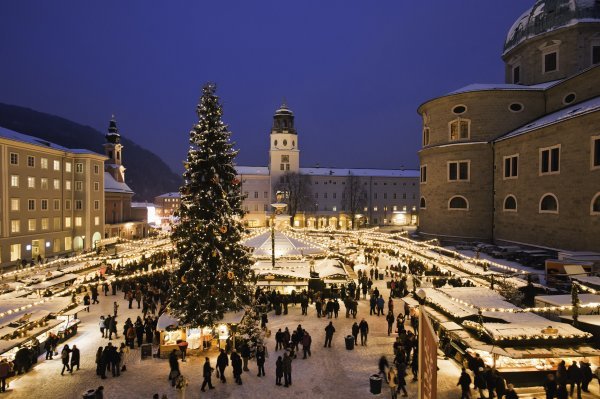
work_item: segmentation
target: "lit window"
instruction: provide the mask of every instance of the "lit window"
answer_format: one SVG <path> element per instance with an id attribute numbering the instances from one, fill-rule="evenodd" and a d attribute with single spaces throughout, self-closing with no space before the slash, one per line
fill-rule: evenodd
<path id="1" fill-rule="evenodd" d="M 65 165 L 65 171 L 67 172 L 71 172 L 72 170 L 72 166 L 71 162 L 66 162 Z"/>
<path id="2" fill-rule="evenodd" d="M 53 163 L 53 169 L 56 171 L 60 171 L 60 161 L 56 160 L 54 160 Z"/>
<path id="3" fill-rule="evenodd" d="M 36 229 L 36 219 L 28 219 L 28 231 L 35 231 Z"/>
<path id="4" fill-rule="evenodd" d="M 21 258 L 21 244 L 11 244 L 10 247 L 10 261 L 15 261 Z"/>
<path id="5" fill-rule="evenodd" d="M 373 209 L 373 211 L 377 212 L 378 211 L 378 207 L 376 206 L 374 206 Z"/>
<path id="6" fill-rule="evenodd" d="M 48 169 L 48 159 L 46 158 L 41 158 L 40 161 L 40 165 L 41 169 Z"/>
<path id="7" fill-rule="evenodd" d="M 10 153 L 10 164 L 13 165 L 18 165 L 18 154 L 16 153 Z"/>
<path id="8" fill-rule="evenodd" d="M 65 241 L 64 250 L 66 251 L 70 251 L 72 248 L 72 237 L 65 237 Z"/>
<path id="9" fill-rule="evenodd" d="M 427 181 L 427 165 L 422 165 L 420 169 L 420 182 L 421 184 L 425 184 Z"/>
<path id="10" fill-rule="evenodd" d="M 19 176 L 17 175 L 11 175 L 11 187 L 19 187 Z"/>
<path id="11" fill-rule="evenodd" d="M 70 228 L 71 226 L 71 217 L 65 217 L 65 221 L 64 226 L 66 228 Z"/>
<path id="12" fill-rule="evenodd" d="M 94 219 L 94 225 L 96 226 L 100 225 L 100 218 L 99 216 L 95 216 Z"/>
<path id="13" fill-rule="evenodd" d="M 71 190 L 71 181 L 67 180 L 65 182 L 65 190 Z"/>
<path id="14" fill-rule="evenodd" d="M 337 210 L 337 206 L 333 206 L 332 211 L 336 212 Z"/>
<path id="15" fill-rule="evenodd" d="M 54 179 L 53 182 L 53 188 L 56 190 L 60 190 L 60 180 L 58 179 Z"/>
<path id="16" fill-rule="evenodd" d="M 32 156 L 28 156 L 27 159 L 27 163 L 28 167 L 35 167 L 35 158 Z"/>
<path id="17" fill-rule="evenodd" d="M 44 230 L 48 230 L 49 228 L 49 219 L 47 218 L 42 218 L 41 221 L 41 229 Z"/>
<path id="18" fill-rule="evenodd" d="M 560 145 L 552 147 L 544 148 L 540 149 L 540 174 L 552 174 L 559 173 L 560 169 Z"/>
<path id="19" fill-rule="evenodd" d="M 448 203 L 448 209 L 453 210 L 468 210 L 468 202 L 465 197 L 459 196 L 455 196 L 450 199 Z"/>
<path id="20" fill-rule="evenodd" d="M 504 211 L 516 211 L 517 209 L 517 203 L 516 199 L 513 195 L 509 195 L 505 198 L 503 207 Z"/>
<path id="21" fill-rule="evenodd" d="M 18 198 L 11 198 L 10 202 L 11 206 L 11 211 L 19 211 L 20 209 L 20 199 Z"/>
<path id="22" fill-rule="evenodd" d="M 11 220 L 11 233 L 19 233 L 20 231 L 20 220 Z"/>
<path id="23" fill-rule="evenodd" d="M 559 207 L 557 197 L 552 194 L 546 194 L 541 198 L 539 206 L 539 212 L 542 213 L 558 213 Z"/>
<path id="24" fill-rule="evenodd" d="M 470 161 L 456 161 L 454 162 L 448 162 L 448 181 L 469 181 L 470 177 Z"/>
<path id="25" fill-rule="evenodd" d="M 28 188 L 35 188 L 35 177 L 29 177 L 27 178 L 28 184 Z"/>
<path id="26" fill-rule="evenodd" d="M 56 230 L 60 230 L 61 228 L 61 218 L 59 217 L 54 217 L 53 220 L 53 229 Z"/>
<path id="27" fill-rule="evenodd" d="M 516 155 L 506 156 L 502 159 L 504 159 L 504 179 L 517 178 L 518 176 L 518 154 Z"/>
<path id="28" fill-rule="evenodd" d="M 77 227 L 81 227 L 82 225 L 82 217 L 75 217 L 75 226 Z"/>
<path id="29" fill-rule="evenodd" d="M 450 131 L 450 141 L 454 141 L 464 139 L 468 139 L 470 136 L 470 120 L 466 119 L 459 118 L 449 123 Z"/>

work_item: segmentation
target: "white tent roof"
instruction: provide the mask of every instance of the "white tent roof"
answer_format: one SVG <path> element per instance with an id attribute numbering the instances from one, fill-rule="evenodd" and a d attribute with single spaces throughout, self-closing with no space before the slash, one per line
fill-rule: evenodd
<path id="1" fill-rule="evenodd" d="M 290 237 L 279 231 L 275 231 L 275 253 L 276 257 L 295 256 L 312 255 L 321 254 L 325 251 L 311 243 L 305 242 L 295 238 Z M 271 233 L 268 231 L 244 241 L 244 245 L 255 248 L 253 255 L 258 256 L 258 257 L 271 256 L 272 250 Z"/>

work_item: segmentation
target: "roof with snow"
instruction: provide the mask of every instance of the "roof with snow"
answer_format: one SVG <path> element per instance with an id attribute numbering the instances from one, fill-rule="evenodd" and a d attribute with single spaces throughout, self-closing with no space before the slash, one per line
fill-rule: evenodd
<path id="1" fill-rule="evenodd" d="M 109 172 L 105 172 L 104 175 L 105 176 L 104 183 L 104 191 L 107 192 L 120 193 L 124 193 L 133 194 L 134 193 L 130 187 L 126 183 L 122 182 L 122 183 L 115 180 L 113 176 Z"/>
<path id="2" fill-rule="evenodd" d="M 537 0 L 533 6 L 522 14 L 509 29 L 504 46 L 504 54 L 505 54 L 524 41 L 546 33 L 580 23 L 596 23 L 600 22 L 600 3 L 595 0 Z"/>
<path id="3" fill-rule="evenodd" d="M 529 86 L 517 84 L 504 84 L 500 83 L 496 84 L 470 84 L 468 85 L 453 91 L 447 94 L 448 95 L 458 94 L 463 93 L 481 91 L 499 91 L 503 90 L 514 91 L 514 90 L 521 91 L 542 91 L 560 82 L 559 80 Z"/>
<path id="4" fill-rule="evenodd" d="M 74 154 L 87 154 L 105 157 L 104 156 L 95 152 L 85 149 L 73 149 L 67 148 L 43 139 L 28 135 L 20 133 L 1 127 L 0 128 L 0 138 L 8 139 L 41 147 L 46 148 L 73 153 Z"/>
<path id="5" fill-rule="evenodd" d="M 156 197 L 159 198 L 180 198 L 181 196 L 182 195 L 178 192 L 167 192 L 169 193 L 162 194 Z"/>
<path id="6" fill-rule="evenodd" d="M 295 256 L 311 255 L 320 254 L 324 252 L 322 249 L 311 243 L 302 241 L 296 238 L 290 237 L 279 231 L 275 231 L 275 253 L 276 257 Z M 244 241 L 244 245 L 255 248 L 253 255 L 259 257 L 271 256 L 272 252 L 271 231 L 267 231 Z"/>
<path id="7" fill-rule="evenodd" d="M 260 166 L 255 167 L 253 166 L 236 166 L 235 168 L 238 174 L 243 175 L 264 175 L 268 176 L 269 174 L 269 168 L 265 166 L 264 167 Z"/>
<path id="8" fill-rule="evenodd" d="M 595 112 L 600 111 L 600 96 L 594 98 L 572 106 L 564 108 L 556 112 L 544 116 L 508 133 L 495 140 L 499 141 L 513 137 L 535 130 L 576 117 Z"/>
<path id="9" fill-rule="evenodd" d="M 322 176 L 346 176 L 353 175 L 361 177 L 396 177 L 417 178 L 420 174 L 418 170 L 404 169 L 363 169 L 327 168 L 316 167 L 318 168 L 300 168 L 300 173 L 307 175 Z"/>

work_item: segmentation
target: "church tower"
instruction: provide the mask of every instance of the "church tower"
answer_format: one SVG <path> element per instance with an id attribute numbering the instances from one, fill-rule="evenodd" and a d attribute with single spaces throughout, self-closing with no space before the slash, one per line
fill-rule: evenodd
<path id="1" fill-rule="evenodd" d="M 299 149 L 297 133 L 294 126 L 294 117 L 293 113 L 284 102 L 276 112 L 273 118 L 273 124 L 270 135 L 269 167 L 271 180 L 272 197 L 273 198 L 275 186 L 279 183 L 286 173 L 299 172 L 299 157 L 300 153 Z"/>
<path id="2" fill-rule="evenodd" d="M 122 151 L 123 147 L 120 143 L 120 135 L 117 128 L 116 121 L 113 115 L 109 123 L 108 131 L 105 137 L 107 141 L 104 145 L 105 150 L 105 154 L 109 159 L 105 163 L 105 171 L 111 174 L 111 175 L 118 183 L 125 183 L 124 173 L 125 175 L 125 169 L 122 163 Z"/>

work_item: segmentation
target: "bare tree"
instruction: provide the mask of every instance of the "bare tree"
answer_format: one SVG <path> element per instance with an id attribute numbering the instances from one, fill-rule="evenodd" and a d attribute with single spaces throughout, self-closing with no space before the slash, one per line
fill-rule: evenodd
<path id="1" fill-rule="evenodd" d="M 366 202 L 366 192 L 362 184 L 360 177 L 355 175 L 350 172 L 347 177 L 345 187 L 343 193 L 343 206 L 345 211 L 350 215 L 352 222 L 352 228 L 355 229 L 357 224 L 357 216 L 365 206 Z"/>
<path id="2" fill-rule="evenodd" d="M 311 199 L 310 176 L 294 172 L 286 172 L 281 178 L 279 183 L 276 186 L 274 190 L 284 192 L 284 201 L 287 205 L 287 211 L 290 216 L 290 223 L 293 227 L 294 218 L 298 212 L 307 210 L 311 203 Z"/>

